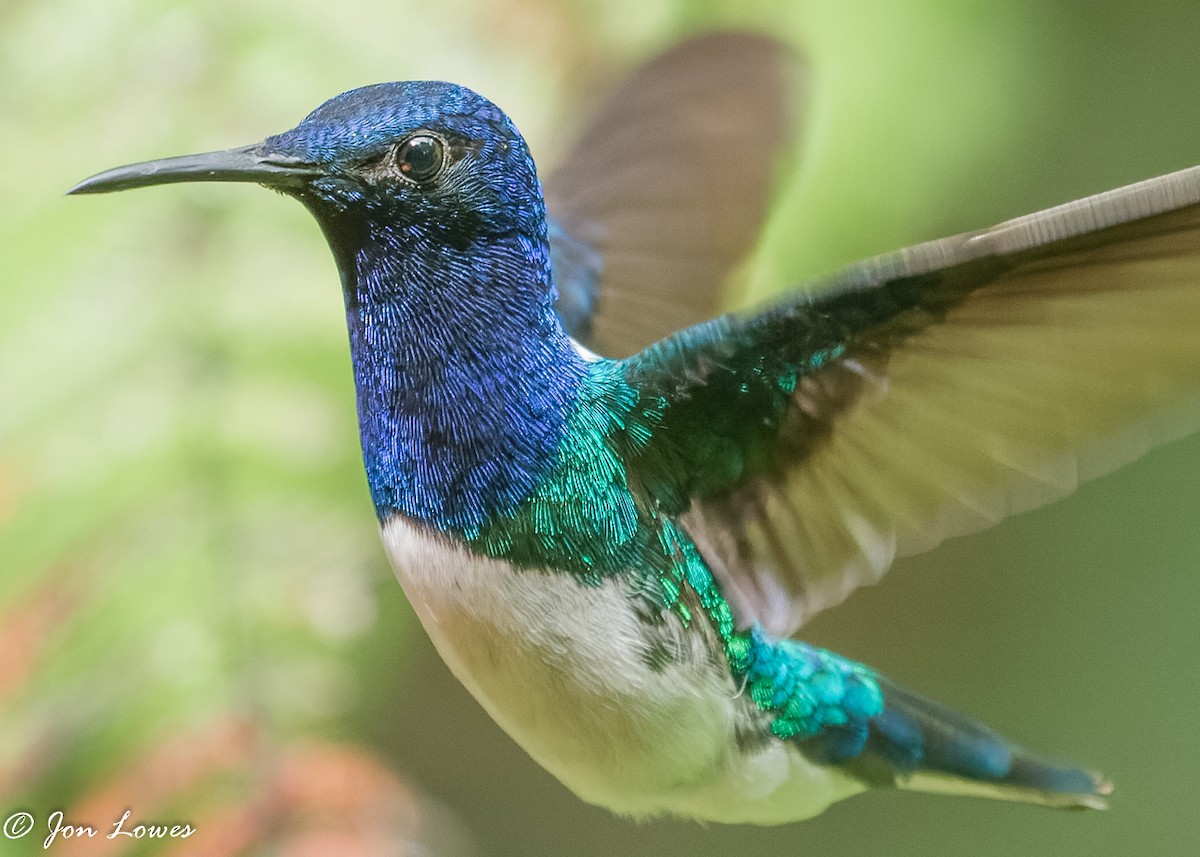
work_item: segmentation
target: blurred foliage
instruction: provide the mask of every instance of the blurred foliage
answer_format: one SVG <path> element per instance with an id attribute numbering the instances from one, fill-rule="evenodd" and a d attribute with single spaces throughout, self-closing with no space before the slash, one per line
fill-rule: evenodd
<path id="1" fill-rule="evenodd" d="M 510 111 L 543 163 L 551 163 L 592 98 L 623 68 L 693 29 L 735 25 L 773 32 L 806 53 L 812 73 L 803 147 L 780 177 L 779 209 L 742 283 L 745 301 L 862 255 L 970 228 L 1199 161 L 1200 7 L 1186 1 L 956 4 L 947 0 L 717 0 L 646 3 L 531 0 L 183 2 L 179 0 L 6 0 L 0 7 L 0 666 L 0 817 L 25 807 L 40 819 L 36 835 L 18 843 L 0 838 L 0 853 L 37 853 L 49 812 L 110 826 L 111 805 L 192 822 L 203 832 L 175 853 L 357 854 L 463 852 L 462 823 L 485 854 L 1068 854 L 1189 853 L 1198 848 L 1195 710 L 1198 706 L 1200 442 L 1179 443 L 1051 508 L 915 559 L 810 628 L 810 635 L 1051 752 L 1101 765 L 1119 785 L 1112 813 L 1080 816 L 962 800 L 879 794 L 853 800 L 806 824 L 764 831 L 663 822 L 636 826 L 578 802 L 509 742 L 437 663 L 384 562 L 362 476 L 336 274 L 317 230 L 299 206 L 252 188 L 182 186 L 103 198 L 63 199 L 72 182 L 115 163 L 246 143 L 289 126 L 328 95 L 376 80 L 445 77 L 480 89 Z M 400 783 L 400 776 L 435 795 L 460 821 Z M 103 851 L 79 840 L 60 853 L 160 853 Z"/>

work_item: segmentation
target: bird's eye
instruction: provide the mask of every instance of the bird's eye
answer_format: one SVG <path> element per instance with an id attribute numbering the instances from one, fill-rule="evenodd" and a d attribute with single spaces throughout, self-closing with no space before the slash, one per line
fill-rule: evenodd
<path id="1" fill-rule="evenodd" d="M 442 141 L 433 135 L 419 134 L 406 139 L 396 150 L 395 158 L 398 169 L 405 178 L 418 183 L 431 180 L 441 171 L 444 161 L 444 147 Z"/>

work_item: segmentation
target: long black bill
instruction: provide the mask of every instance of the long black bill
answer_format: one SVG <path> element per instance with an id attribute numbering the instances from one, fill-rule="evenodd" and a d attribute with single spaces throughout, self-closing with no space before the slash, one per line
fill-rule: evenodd
<path id="1" fill-rule="evenodd" d="M 209 181 L 216 182 L 251 182 L 282 189 L 301 186 L 309 179 L 320 174 L 319 169 L 297 159 L 270 153 L 260 144 L 214 152 L 154 160 L 110 169 L 84 180 L 69 190 L 68 194 L 104 193 L 167 183 Z"/>

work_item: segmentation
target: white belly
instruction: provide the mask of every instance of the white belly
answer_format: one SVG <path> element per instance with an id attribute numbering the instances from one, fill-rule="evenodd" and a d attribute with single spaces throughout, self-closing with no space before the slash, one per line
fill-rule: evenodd
<path id="1" fill-rule="evenodd" d="M 568 574 L 535 572 L 476 555 L 397 516 L 382 528 L 385 548 L 408 598 L 445 662 L 487 711 L 529 754 L 583 799 L 631 815 L 675 814 L 716 821 L 774 823 L 807 817 L 862 787 L 848 778 L 814 766 L 782 742 L 774 741 L 748 755 L 738 750 L 734 732 L 738 689 L 723 667 L 712 665 L 699 645 L 657 671 L 649 669 L 642 629 L 619 580 L 583 587 Z"/>

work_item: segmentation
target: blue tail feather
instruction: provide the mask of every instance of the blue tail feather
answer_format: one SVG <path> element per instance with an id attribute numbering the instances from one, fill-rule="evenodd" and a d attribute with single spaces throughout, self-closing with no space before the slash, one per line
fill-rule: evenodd
<path id="1" fill-rule="evenodd" d="M 1040 759 L 1013 745 L 990 728 L 881 678 L 885 710 L 871 721 L 867 747 L 868 754 L 886 762 L 896 785 L 922 790 L 973 793 L 995 797 L 1033 801 L 1057 806 L 1104 807 L 1103 796 L 1111 792 L 1111 785 L 1103 778 L 1081 768 Z"/>

